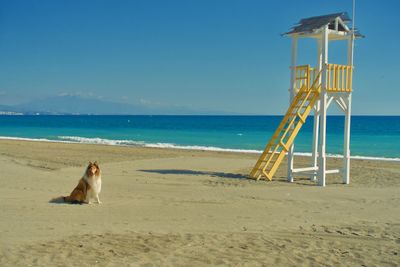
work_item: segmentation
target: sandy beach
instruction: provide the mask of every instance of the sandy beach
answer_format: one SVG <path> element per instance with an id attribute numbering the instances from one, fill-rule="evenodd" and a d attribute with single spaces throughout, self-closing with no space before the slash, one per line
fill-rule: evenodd
<path id="1" fill-rule="evenodd" d="M 400 162 L 353 160 L 351 167 L 351 185 L 343 185 L 339 176 L 329 175 L 326 188 L 317 187 L 305 177 L 297 177 L 293 184 L 285 182 L 286 166 L 282 165 L 274 182 L 246 180 L 246 178 L 258 155 L 248 154 L 176 150 L 77 144 L 0 140 L 0 266 L 400 266 Z M 89 160 L 99 160 L 102 171 L 103 187 L 100 197 L 104 204 L 76 205 L 48 203 L 51 198 L 69 194 L 83 174 L 86 165 Z M 297 157 L 295 164 L 304 167 L 311 158 Z M 327 165 L 340 167 L 342 161 L 330 158 Z"/>

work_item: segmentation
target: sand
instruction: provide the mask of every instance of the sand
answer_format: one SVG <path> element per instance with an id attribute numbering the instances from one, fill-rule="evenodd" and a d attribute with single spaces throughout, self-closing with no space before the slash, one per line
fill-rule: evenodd
<path id="1" fill-rule="evenodd" d="M 342 185 L 338 175 L 328 175 L 326 188 L 317 187 L 305 177 L 297 177 L 294 183 L 285 182 L 285 163 L 281 167 L 273 182 L 245 180 L 258 155 L 129 147 L 0 140 L 0 266 L 372 266 L 400 266 L 400 162 L 353 160 L 351 168 L 351 185 Z M 103 188 L 100 198 L 104 204 L 80 205 L 56 204 L 48 202 L 51 198 L 69 194 L 81 177 L 88 160 L 98 160 L 103 173 Z M 295 166 L 305 166 L 311 158 L 297 157 Z M 340 167 L 340 159 L 328 159 L 328 166 Z"/>

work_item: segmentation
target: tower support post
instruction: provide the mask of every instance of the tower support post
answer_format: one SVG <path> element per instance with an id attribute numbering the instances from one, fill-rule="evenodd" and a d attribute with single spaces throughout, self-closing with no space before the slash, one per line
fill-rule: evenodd
<path id="1" fill-rule="evenodd" d="M 289 106 L 291 103 L 295 95 L 296 83 L 296 73 L 297 53 L 298 39 L 299 38 L 296 37 L 292 38 L 291 57 L 291 76 L 289 92 Z M 294 162 L 294 141 L 293 144 L 289 147 L 287 155 L 288 165 L 287 174 L 287 178 L 288 182 L 293 182 L 294 180 L 293 174 Z"/>
<path id="2" fill-rule="evenodd" d="M 318 161 L 319 165 L 318 172 L 318 186 L 325 186 L 326 182 L 326 124 L 327 102 L 327 75 L 328 53 L 328 46 L 329 42 L 328 35 L 328 26 L 325 26 L 322 35 L 322 78 L 320 98 L 320 109 L 319 114 L 320 118 L 319 133 L 318 156 Z"/>
<path id="3" fill-rule="evenodd" d="M 318 166 L 318 150 L 319 126 L 320 114 L 319 116 L 320 106 L 320 101 L 316 101 L 318 102 L 315 104 L 314 114 L 313 131 L 312 150 L 312 167 L 317 168 Z M 317 180 L 316 179 L 316 175 L 315 173 L 310 176 L 310 179 L 313 181 Z"/>
<path id="4" fill-rule="evenodd" d="M 313 130 L 312 151 L 312 167 L 317 168 L 318 166 L 318 143 L 319 135 L 320 105 L 320 101 L 317 101 L 314 108 L 314 115 Z M 321 71 L 322 67 L 322 39 L 320 38 L 318 39 L 317 40 L 317 65 L 316 72 L 314 73 L 318 73 Z M 310 176 L 311 181 L 315 181 L 317 177 L 315 173 Z M 321 81 L 321 77 L 320 76 L 320 80 L 319 83 Z"/>
<path id="5" fill-rule="evenodd" d="M 350 136 L 351 116 L 352 96 L 352 92 L 348 92 L 346 98 L 346 104 L 347 108 L 345 112 L 344 129 L 344 138 L 343 161 L 343 171 L 342 169 L 343 177 L 343 184 L 350 184 Z M 352 67 L 351 73 L 353 73 L 353 69 L 354 47 L 354 32 L 348 40 L 347 64 Z"/>
<path id="6" fill-rule="evenodd" d="M 345 184 L 349 184 L 350 182 L 350 135 L 351 115 L 351 101 L 352 95 L 350 92 L 346 98 L 346 102 L 347 108 L 345 113 L 345 117 L 344 124 L 345 122 L 344 133 L 344 140 L 343 171 L 343 183 Z"/>

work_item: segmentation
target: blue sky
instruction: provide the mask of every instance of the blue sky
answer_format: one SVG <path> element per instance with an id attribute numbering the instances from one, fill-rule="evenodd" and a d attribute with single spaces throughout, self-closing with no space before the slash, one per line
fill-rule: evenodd
<path id="1" fill-rule="evenodd" d="M 16 104 L 34 99 L 60 95 L 78 95 L 89 98 L 96 98 L 118 102 L 151 106 L 171 106 L 245 114 L 284 114 L 288 104 L 290 52 L 290 39 L 280 36 L 301 18 L 343 11 L 351 13 L 352 0 L 309 0 L 301 2 L 294 0 L 279 1 L 253 0 L 190 0 L 72 1 L 44 0 L 38 1 L 0 0 L 0 104 Z M 398 82 L 400 55 L 398 47 L 400 36 L 397 13 L 400 9 L 400 1 L 394 0 L 377 1 L 373 0 L 357 0 L 356 25 L 367 38 L 356 41 L 353 105 L 353 114 L 377 114 L 400 115 L 400 87 Z M 311 41 L 301 41 L 300 46 L 300 63 L 315 64 L 315 44 Z M 344 43 L 331 45 L 331 63 L 341 63 L 345 56 Z"/>

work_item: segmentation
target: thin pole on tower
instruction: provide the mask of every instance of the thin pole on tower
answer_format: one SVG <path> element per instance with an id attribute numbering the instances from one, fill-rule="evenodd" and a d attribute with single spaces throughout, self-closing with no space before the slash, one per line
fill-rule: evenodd
<path id="1" fill-rule="evenodd" d="M 355 15 L 356 9 L 355 11 L 356 5 L 356 0 L 353 0 L 352 3 L 352 28 L 351 45 L 351 49 L 352 49 L 350 62 L 352 67 L 353 67 L 354 55 L 354 50 L 355 32 Z"/>
<path id="2" fill-rule="evenodd" d="M 355 0 L 353 0 L 352 14 L 353 28 L 353 33 L 354 35 L 355 25 L 355 9 L 356 5 L 355 4 Z"/>

